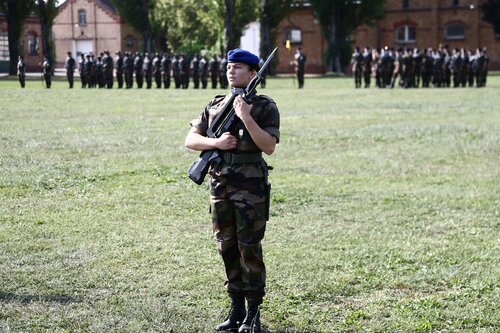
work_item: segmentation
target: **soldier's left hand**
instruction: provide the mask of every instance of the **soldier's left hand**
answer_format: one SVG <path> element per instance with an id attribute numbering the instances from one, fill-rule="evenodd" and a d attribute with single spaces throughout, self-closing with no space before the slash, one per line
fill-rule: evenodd
<path id="1" fill-rule="evenodd" d="M 250 114 L 252 107 L 252 105 L 246 103 L 244 99 L 240 96 L 237 96 L 234 101 L 233 104 L 236 115 L 242 120 L 245 121 L 249 116 L 250 118 Z"/>

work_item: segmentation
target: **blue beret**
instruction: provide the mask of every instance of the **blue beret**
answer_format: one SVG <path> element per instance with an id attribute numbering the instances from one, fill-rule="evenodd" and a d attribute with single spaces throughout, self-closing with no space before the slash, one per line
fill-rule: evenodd
<path id="1" fill-rule="evenodd" d="M 236 49 L 230 50 L 227 54 L 228 63 L 229 62 L 238 62 L 247 64 L 252 65 L 258 65 L 259 63 L 259 58 L 255 55 L 247 51 L 237 48 Z"/>

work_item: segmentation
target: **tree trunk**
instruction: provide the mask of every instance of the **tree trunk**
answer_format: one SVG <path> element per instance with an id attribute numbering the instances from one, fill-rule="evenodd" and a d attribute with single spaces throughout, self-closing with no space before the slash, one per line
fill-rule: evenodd
<path id="1" fill-rule="evenodd" d="M 52 59 L 50 52 L 50 41 L 49 43 L 50 35 L 50 29 L 47 22 L 47 9 L 44 7 L 46 6 L 43 0 L 38 2 L 39 10 L 39 14 L 41 30 L 41 34 L 42 54 L 44 56 L 48 56 L 51 61 Z"/>
<path id="2" fill-rule="evenodd" d="M 22 30 L 22 23 L 16 22 L 15 17 L 15 7 L 14 0 L 7 0 L 7 20 L 9 51 L 9 59 L 10 57 L 9 66 L 9 75 L 17 75 L 17 65 L 19 53 L 19 41 L 21 34 Z"/>
<path id="3" fill-rule="evenodd" d="M 230 50 L 234 48 L 234 43 L 232 35 L 233 33 L 233 26 L 234 4 L 234 0 L 225 0 L 225 5 L 226 13 L 224 25 L 225 27 L 225 40 L 226 44 L 224 53 L 226 53 Z"/>
<path id="4" fill-rule="evenodd" d="M 333 12 L 330 18 L 330 28 L 328 34 L 328 47 L 329 49 L 327 63 L 327 68 L 329 68 L 333 71 L 336 71 L 337 67 L 336 60 L 336 54 L 335 50 L 336 38 L 336 31 L 335 16 Z"/>
<path id="5" fill-rule="evenodd" d="M 336 73 L 341 74 L 343 70 L 341 59 L 344 48 L 344 44 L 345 38 L 343 31 L 343 25 L 342 18 L 345 11 L 343 10 L 339 10 L 334 14 L 336 15 L 335 20 L 335 38 L 337 46 L 336 49 L 335 60 L 334 58 L 335 63 Z"/>
<path id="6" fill-rule="evenodd" d="M 144 52 L 148 52 L 150 55 L 152 52 L 152 35 L 153 37 L 151 25 L 149 19 L 149 13 L 148 0 L 142 0 L 141 3 L 141 9 L 143 21 L 143 28 Z"/>
<path id="7" fill-rule="evenodd" d="M 271 44 L 269 18 L 267 13 L 269 12 L 268 5 L 268 0 L 262 0 L 261 3 L 262 12 L 260 26 L 261 48 L 260 53 L 261 51 L 260 57 L 266 60 L 271 51 Z M 272 74 L 272 67 L 270 66 L 267 71 L 270 74 Z"/>

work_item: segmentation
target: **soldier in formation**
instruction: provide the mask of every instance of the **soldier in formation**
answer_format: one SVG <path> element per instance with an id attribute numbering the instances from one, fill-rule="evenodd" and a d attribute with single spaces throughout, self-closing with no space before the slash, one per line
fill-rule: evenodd
<path id="1" fill-rule="evenodd" d="M 25 88 L 25 66 L 24 57 L 21 55 L 18 56 L 17 71 L 18 78 L 21 88 Z"/>
<path id="2" fill-rule="evenodd" d="M 306 57 L 304 53 L 302 51 L 300 47 L 298 47 L 295 54 L 293 63 L 295 66 L 295 70 L 297 78 L 298 84 L 298 89 L 302 89 L 304 85 L 304 81 L 305 67 Z"/>
<path id="3" fill-rule="evenodd" d="M 45 87 L 50 90 L 51 86 L 52 68 L 52 64 L 48 56 L 45 56 L 44 59 L 42 66 L 43 73 L 43 77 L 45 82 Z"/>
<path id="4" fill-rule="evenodd" d="M 148 53 L 146 52 L 142 60 L 143 66 L 143 74 L 145 78 L 146 83 L 146 87 L 147 89 L 151 89 L 152 85 L 152 60 Z"/>
<path id="5" fill-rule="evenodd" d="M 359 47 L 356 47 L 354 52 L 351 57 L 352 73 L 353 71 L 355 83 L 355 88 L 360 88 L 362 84 L 362 83 L 363 62 Z"/>
<path id="6" fill-rule="evenodd" d="M 114 80 L 113 71 L 114 70 L 113 59 L 109 51 L 105 50 L 103 55 L 102 56 L 102 66 L 103 72 L 104 84 L 107 89 L 112 89 L 114 84 Z"/>
<path id="7" fill-rule="evenodd" d="M 206 58 L 206 56 L 202 56 L 200 60 L 199 69 L 201 85 L 202 89 L 207 89 L 208 82 L 209 64 Z"/>
<path id="8" fill-rule="evenodd" d="M 486 84 L 489 60 L 486 48 L 476 49 L 474 53 L 472 51 L 458 48 L 451 50 L 447 47 L 440 45 L 437 49 L 429 48 L 423 50 L 416 48 L 411 48 L 394 50 L 387 47 L 379 51 L 372 49 L 371 60 L 372 58 L 371 73 L 375 78 L 376 86 L 380 88 L 392 88 L 396 86 L 404 88 L 432 87 L 460 87 L 471 86 L 484 87 Z M 353 72 L 357 88 L 359 86 L 359 74 L 353 65 Z M 362 63 L 367 60 L 354 60 L 358 59 L 365 59 L 354 52 L 352 59 L 353 63 L 357 61 Z M 365 75 L 365 87 L 367 86 Z"/>
<path id="9" fill-rule="evenodd" d="M 114 64 L 118 88 L 121 89 L 123 86 L 124 65 L 124 59 L 120 50 L 114 53 L 116 55 Z"/>
<path id="10" fill-rule="evenodd" d="M 71 89 L 73 88 L 74 80 L 74 71 L 76 66 L 76 62 L 74 58 L 72 57 L 72 53 L 68 51 L 67 56 L 64 67 L 66 70 L 66 75 L 70 90 Z"/>
<path id="11" fill-rule="evenodd" d="M 192 74 L 193 81 L 193 85 L 194 89 L 199 89 L 200 81 L 200 73 L 199 68 L 200 62 L 197 54 L 195 54 L 192 60 L 190 65 L 190 69 Z"/>
<path id="12" fill-rule="evenodd" d="M 211 85 L 212 89 L 216 89 L 219 75 L 219 62 L 216 55 L 213 55 L 213 56 L 209 63 L 209 70 L 211 81 Z"/>
<path id="13" fill-rule="evenodd" d="M 165 53 L 162 58 L 161 63 L 161 69 L 163 80 L 163 85 L 165 89 L 169 89 L 170 88 L 171 74 L 172 66 L 172 62 L 168 54 L 166 53 Z"/>
<path id="14" fill-rule="evenodd" d="M 153 75 L 157 90 L 158 89 L 160 89 L 162 85 L 161 74 L 161 59 L 159 54 L 157 53 L 155 53 L 155 55 L 152 61 L 153 73 Z"/>

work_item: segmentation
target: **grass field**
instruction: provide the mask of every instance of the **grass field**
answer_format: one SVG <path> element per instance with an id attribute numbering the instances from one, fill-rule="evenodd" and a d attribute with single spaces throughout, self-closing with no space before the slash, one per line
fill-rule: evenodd
<path id="1" fill-rule="evenodd" d="M 305 90 L 297 90 L 292 79 L 269 79 L 267 89 L 260 91 L 275 98 L 281 113 L 281 144 L 267 161 L 272 167 L 272 212 L 263 246 L 268 273 L 267 295 L 261 311 L 265 332 L 500 332 L 500 76 L 494 76 L 483 89 L 354 90 L 352 79 L 328 78 L 306 79 Z M 185 176 L 187 168 L 198 156 L 182 146 L 190 123 L 218 90 L 96 90 L 68 89 L 65 82 L 56 81 L 51 90 L 44 90 L 40 81 L 27 81 L 27 89 L 19 89 L 17 81 L 0 80 L 0 332 L 209 332 L 226 314 L 228 305 L 223 286 L 223 267 L 211 235 L 207 185 L 197 186 Z"/>

